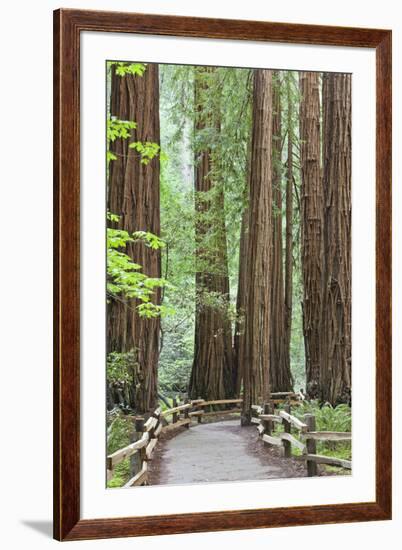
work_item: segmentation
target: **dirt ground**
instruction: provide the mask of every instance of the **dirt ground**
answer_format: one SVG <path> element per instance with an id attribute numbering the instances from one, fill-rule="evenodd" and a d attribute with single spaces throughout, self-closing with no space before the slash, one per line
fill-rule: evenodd
<path id="1" fill-rule="evenodd" d="M 261 480 L 268 479 L 306 477 L 306 468 L 304 463 L 294 458 L 286 459 L 281 457 L 279 448 L 264 444 L 259 437 L 255 426 L 241 427 L 238 418 L 219 422 L 202 424 L 193 424 L 190 429 L 179 428 L 180 431 L 161 438 L 156 448 L 153 459 L 149 466 L 149 481 L 150 485 L 165 484 L 182 484 L 207 482 Z"/>

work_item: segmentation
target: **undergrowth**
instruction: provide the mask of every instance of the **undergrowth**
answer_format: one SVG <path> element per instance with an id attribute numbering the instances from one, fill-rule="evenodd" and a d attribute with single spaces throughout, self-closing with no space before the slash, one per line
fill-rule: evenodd
<path id="1" fill-rule="evenodd" d="M 292 407 L 291 414 L 303 421 L 304 414 L 314 414 L 316 421 L 316 431 L 347 432 L 351 432 L 351 407 L 345 404 L 341 404 L 335 407 L 327 403 L 322 406 L 316 401 L 305 401 L 298 406 Z M 317 454 L 348 460 L 352 459 L 351 441 L 317 441 Z M 326 471 L 344 475 L 350 474 L 350 470 L 327 465 L 323 465 Z M 283 432 L 283 425 L 275 423 L 275 430 L 273 435 Z M 299 448 L 292 447 L 292 455 L 297 456 L 301 456 L 302 452 Z M 297 437 L 298 431 L 293 430 Z"/>
<path id="2" fill-rule="evenodd" d="M 130 435 L 133 429 L 133 422 L 132 417 L 125 416 L 121 412 L 115 411 L 108 415 L 107 440 L 107 455 L 111 454 L 121 448 L 127 446 L 130 442 Z M 113 477 L 107 482 L 107 487 L 110 488 L 121 487 L 127 482 L 130 477 L 130 459 L 126 459 L 115 466 L 113 473 L 114 473 Z"/>

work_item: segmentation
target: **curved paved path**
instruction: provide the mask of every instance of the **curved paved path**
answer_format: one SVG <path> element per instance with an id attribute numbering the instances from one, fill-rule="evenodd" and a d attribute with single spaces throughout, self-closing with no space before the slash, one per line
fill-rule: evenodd
<path id="1" fill-rule="evenodd" d="M 256 426 L 241 427 L 238 421 L 225 421 L 204 424 L 192 425 L 190 429 L 186 429 L 172 438 L 161 442 L 157 449 L 150 471 L 150 484 L 175 484 L 224 481 L 259 480 L 271 478 L 306 476 L 305 469 L 301 464 L 293 460 L 285 460 L 279 456 L 278 450 L 264 445 L 258 437 Z"/>

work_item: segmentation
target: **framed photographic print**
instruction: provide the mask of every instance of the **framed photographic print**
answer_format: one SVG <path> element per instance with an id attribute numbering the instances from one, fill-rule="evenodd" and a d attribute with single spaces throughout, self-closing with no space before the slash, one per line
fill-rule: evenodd
<path id="1" fill-rule="evenodd" d="M 60 9 L 54 15 L 54 537 L 59 540 L 70 540 L 391 519 L 391 30 L 381 30 Z"/>

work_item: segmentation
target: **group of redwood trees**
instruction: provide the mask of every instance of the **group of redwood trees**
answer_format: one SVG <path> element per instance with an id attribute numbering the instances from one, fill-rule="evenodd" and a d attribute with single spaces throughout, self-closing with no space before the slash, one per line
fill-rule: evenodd
<path id="1" fill-rule="evenodd" d="M 217 147 L 205 147 L 196 152 L 195 164 L 196 230 L 196 314 L 194 359 L 190 382 L 190 396 L 211 399 L 223 399 L 237 396 L 243 389 L 244 401 L 244 417 L 246 422 L 251 403 L 267 400 L 271 391 L 289 391 L 293 385 L 290 367 L 290 341 L 292 296 L 293 200 L 292 153 L 287 173 L 287 224 L 285 278 L 283 264 L 282 221 L 282 154 L 281 93 L 282 77 L 279 73 L 266 70 L 256 70 L 251 73 L 249 96 L 250 110 L 250 124 L 247 148 L 249 152 L 246 162 L 239 250 L 239 261 L 236 308 L 236 318 L 233 323 L 229 314 L 229 287 L 227 245 L 227 233 L 225 229 L 225 172 L 219 168 L 222 151 Z M 212 89 L 210 76 L 214 69 L 198 69 L 195 78 L 196 131 L 208 125 L 219 136 L 222 105 L 219 95 L 211 107 L 211 100 L 204 106 L 199 96 L 215 97 L 216 91 Z M 210 299 L 205 300 L 205 294 L 210 295 L 221 296 L 219 307 Z M 292 152 L 292 136 L 288 145 Z M 203 72 L 209 76 L 203 79 Z"/>
<path id="2" fill-rule="evenodd" d="M 245 163 L 239 253 L 236 316 L 231 315 L 229 282 L 227 230 L 225 216 L 225 171 L 219 142 L 221 133 L 227 131 L 228 122 L 223 116 L 225 105 L 220 93 L 221 83 L 215 84 L 215 68 L 194 68 L 193 89 L 193 122 L 195 139 L 198 133 L 205 137 L 194 144 L 194 229 L 195 323 L 194 355 L 188 393 L 191 398 L 224 399 L 243 394 L 243 419 L 248 422 L 252 404 L 267 402 L 272 391 L 293 390 L 290 355 L 293 299 L 293 270 L 299 246 L 295 246 L 295 205 L 299 204 L 303 326 L 305 348 L 307 392 L 310 397 L 333 403 L 350 401 L 351 313 L 350 179 L 351 175 L 351 104 L 350 75 L 301 72 L 297 91 L 293 73 L 259 69 L 251 70 L 244 117 L 249 117 L 248 157 Z M 160 235 L 160 159 L 156 155 L 150 162 L 142 163 L 136 148 L 130 148 L 127 139 L 115 139 L 110 148 L 113 158 L 108 169 L 107 208 L 120 219 L 107 223 L 130 233 L 142 231 Z M 135 352 L 132 405 L 139 413 L 152 409 L 158 401 L 157 375 L 160 334 L 160 317 L 143 318 L 138 312 L 136 299 L 123 300 L 117 294 L 108 300 L 107 332 L 108 352 Z M 148 64 L 143 74 L 118 74 L 117 66 L 111 66 L 110 116 L 121 121 L 135 121 L 135 139 L 141 143 L 160 143 L 158 65 Z M 143 241 L 128 242 L 126 252 L 148 277 L 161 278 L 161 253 Z M 155 289 L 153 302 L 160 303 L 161 290 Z M 294 201 L 299 182 L 299 202 Z"/>
<path id="3" fill-rule="evenodd" d="M 301 262 L 303 274 L 303 321 L 305 346 L 307 391 L 310 397 L 333 403 L 351 402 L 351 78 L 349 74 L 326 73 L 321 77 L 318 73 L 304 72 L 300 74 L 300 135 L 302 187 L 301 192 Z"/>

